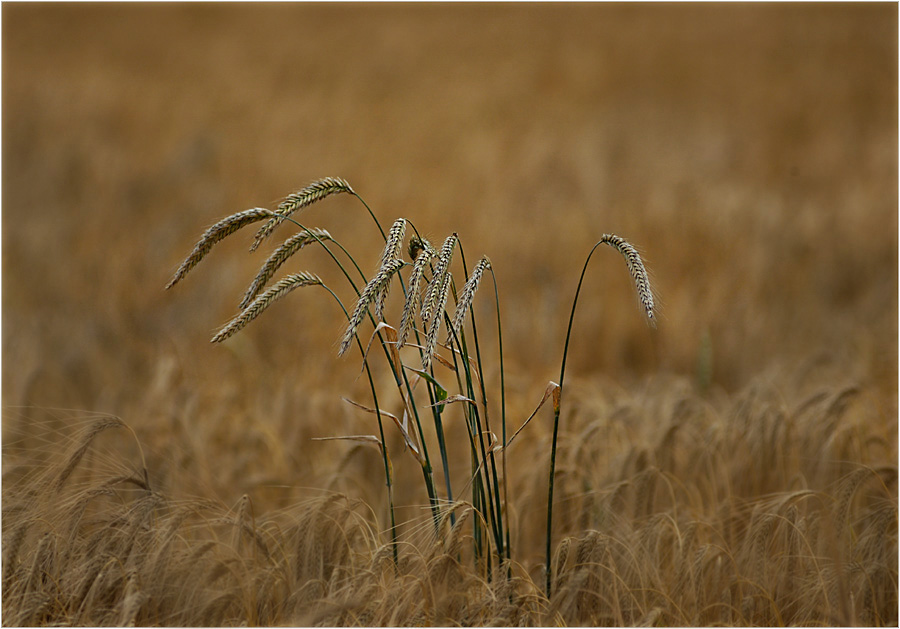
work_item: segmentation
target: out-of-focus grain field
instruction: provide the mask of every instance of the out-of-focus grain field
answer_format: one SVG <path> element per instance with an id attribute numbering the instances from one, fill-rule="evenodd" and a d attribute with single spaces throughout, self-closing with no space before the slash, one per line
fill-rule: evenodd
<path id="1" fill-rule="evenodd" d="M 896 4 L 528 5 L 138 5 L 4 4 L 2 233 L 3 624 L 282 624 L 893 625 L 897 623 L 898 28 Z M 254 206 L 272 207 L 285 195 L 324 175 L 345 177 L 385 224 L 404 215 L 436 243 L 455 230 L 472 259 L 488 254 L 499 284 L 510 430 L 527 418 L 558 371 L 571 301 L 584 258 L 603 233 L 618 233 L 641 248 L 661 301 L 658 330 L 642 322 L 628 275 L 614 252 L 598 251 L 585 279 L 570 349 L 557 465 L 551 598 L 544 597 L 547 479 L 552 413 L 543 409 L 507 452 L 512 565 L 487 572 L 472 563 L 470 529 L 461 526 L 435 543 L 417 464 L 387 424 L 401 545 L 399 566 L 390 557 L 384 473 L 378 450 L 365 444 L 311 438 L 374 433 L 374 419 L 340 399 L 366 400 L 358 355 L 335 358 L 344 315 L 322 293 L 297 291 L 222 346 L 207 341 L 230 316 L 264 256 L 246 253 L 253 233 L 232 235 L 170 292 L 162 289 L 202 231 L 224 215 Z M 303 219 L 338 236 L 369 273 L 383 245 L 358 200 L 338 195 L 306 210 Z M 459 489 L 470 471 L 465 431 L 447 419 Z M 487 290 L 475 302 L 485 355 L 497 355 Z M 340 283 L 322 252 L 310 251 L 288 265 Z M 487 362 L 484 380 L 497 400 L 498 364 Z"/>

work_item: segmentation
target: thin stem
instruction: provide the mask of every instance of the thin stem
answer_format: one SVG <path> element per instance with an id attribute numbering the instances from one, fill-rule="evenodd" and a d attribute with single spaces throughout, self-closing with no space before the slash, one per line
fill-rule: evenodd
<path id="1" fill-rule="evenodd" d="M 501 322 L 499 292 L 495 274 L 492 265 L 489 269 L 493 283 L 495 295 L 495 304 L 497 316 L 497 329 L 501 392 L 501 435 L 503 447 L 502 454 L 503 486 L 503 501 L 508 515 L 507 455 L 506 457 L 507 434 L 505 391 L 505 377 L 503 355 L 502 330 Z M 507 553 L 507 559 L 511 559 L 511 550 L 509 524 L 508 517 L 505 522 L 505 541 Z"/>
<path id="2" fill-rule="evenodd" d="M 484 516 L 485 521 L 490 521 L 498 553 L 502 558 L 502 536 L 499 535 L 497 527 L 498 518 L 495 512 L 495 502 L 493 498 L 495 491 L 491 486 L 484 464 L 487 460 L 487 453 L 484 440 L 484 433 L 477 407 L 466 403 L 465 408 L 468 418 L 467 423 L 470 427 L 470 438 L 472 442 L 473 477 L 475 481 L 474 487 L 479 488 L 479 508 Z M 465 396 L 474 401 L 475 395 L 465 335 L 461 334 L 459 338 L 451 328 L 451 334 L 454 342 L 460 349 L 461 360 L 464 366 L 466 378 L 465 389 Z M 479 447 L 481 453 L 479 460 L 478 452 Z M 463 391 L 461 381 L 459 390 Z"/>
<path id="3" fill-rule="evenodd" d="M 386 235 L 380 223 L 375 215 L 371 209 L 362 197 L 354 191 L 352 195 L 356 197 L 364 206 L 375 223 L 379 230 L 382 236 L 385 241 L 387 240 Z"/>
<path id="4" fill-rule="evenodd" d="M 475 439 L 475 435 L 479 430 L 473 415 L 473 410 L 469 404 L 464 404 L 462 410 L 466 418 L 466 424 L 470 445 L 471 467 L 472 502 L 476 509 L 483 515 L 488 513 L 487 506 L 484 499 L 484 489 L 478 456 L 478 449 Z M 468 393 L 467 397 L 471 398 L 470 387 L 464 387 L 460 374 L 457 351 L 452 348 L 455 344 L 459 349 L 459 354 L 464 366 L 467 362 L 468 358 L 458 338 L 453 332 L 449 318 L 444 311 L 444 316 L 451 335 L 451 355 L 453 359 L 455 372 L 457 376 L 457 385 L 460 392 Z M 475 557 L 476 563 L 483 554 L 482 549 L 482 532 L 477 518 L 473 522 Z M 467 381 L 472 377 L 467 373 Z M 434 316 L 441 316 L 436 312 Z"/>
<path id="5" fill-rule="evenodd" d="M 587 257 L 577 286 L 568 324 L 558 384 L 559 388 L 559 395 L 558 402 L 554 404 L 554 416 L 549 479 L 549 488 L 547 508 L 546 567 L 546 593 L 549 600 L 551 593 L 552 525 L 552 514 L 556 458 L 560 412 L 567 356 L 573 323 L 579 295 L 589 262 L 593 254 L 600 245 L 606 243 L 606 239 L 601 239 L 593 247 Z"/>
<path id="6" fill-rule="evenodd" d="M 445 476 L 445 480 L 447 491 L 447 499 L 451 504 L 453 501 L 452 490 L 450 480 L 450 474 L 444 434 L 441 418 L 441 414 L 444 407 L 438 405 L 435 415 L 435 421 L 436 435 L 438 440 L 439 450 L 441 455 L 443 472 Z M 451 513 L 451 525 L 455 523 L 455 518 L 453 513 Z"/>

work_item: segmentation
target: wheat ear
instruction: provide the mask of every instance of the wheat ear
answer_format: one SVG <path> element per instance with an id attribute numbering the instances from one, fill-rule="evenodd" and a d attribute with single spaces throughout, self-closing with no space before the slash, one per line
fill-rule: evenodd
<path id="1" fill-rule="evenodd" d="M 310 184 L 299 191 L 289 195 L 279 204 L 274 217 L 263 226 L 257 233 L 250 250 L 255 251 L 263 240 L 268 237 L 282 219 L 289 216 L 295 212 L 332 194 L 339 193 L 348 193 L 355 194 L 350 185 L 344 180 L 340 178 L 326 177 Z"/>
<path id="2" fill-rule="evenodd" d="M 78 448 L 69 456 L 65 465 L 56 480 L 56 490 L 59 491 L 73 472 L 89 448 L 95 437 L 102 432 L 110 428 L 124 427 L 125 423 L 117 417 L 106 417 L 95 422 L 85 433 Z"/>
<path id="3" fill-rule="evenodd" d="M 443 289 L 444 284 L 452 258 L 454 248 L 458 239 L 458 234 L 455 232 L 445 239 L 438 256 L 438 262 L 431 281 L 428 286 L 422 306 L 421 316 L 423 325 L 427 326 L 435 312 L 436 308 L 436 301 Z M 436 314 L 440 316 L 440 310 L 438 309 Z"/>
<path id="4" fill-rule="evenodd" d="M 289 238 L 277 249 L 268 258 L 247 290 L 239 306 L 240 310 L 246 308 L 249 304 L 261 291 L 282 264 L 293 255 L 308 244 L 322 240 L 333 240 L 332 236 L 325 229 L 311 228 L 296 234 Z"/>
<path id="5" fill-rule="evenodd" d="M 442 316 L 449 293 L 451 284 L 452 275 L 448 270 L 444 274 L 444 280 L 440 292 L 435 301 L 434 306 L 435 311 L 428 328 L 426 340 L 425 350 L 422 357 L 422 363 L 423 371 L 427 371 L 430 366 L 432 358 L 434 354 L 436 343 L 440 328 Z"/>
<path id="6" fill-rule="evenodd" d="M 208 229 L 202 236 L 186 259 L 182 263 L 171 280 L 166 286 L 167 290 L 178 282 L 195 266 L 206 256 L 215 244 L 244 226 L 275 215 L 271 210 L 260 208 L 253 208 L 232 215 L 223 219 Z"/>
<path id="7" fill-rule="evenodd" d="M 407 225 L 407 220 L 401 217 L 395 220 L 387 235 L 385 245 L 379 266 L 383 267 L 389 262 L 400 258 L 403 240 L 405 236 Z"/>
<path id="8" fill-rule="evenodd" d="M 379 268 L 383 268 L 392 262 L 400 259 L 401 249 L 406 230 L 407 222 L 405 218 L 398 218 L 394 223 L 388 233 Z M 375 306 L 374 311 L 375 318 L 378 320 L 383 320 L 383 310 L 390 286 L 390 282 L 385 282 L 377 292 L 374 299 Z"/>
<path id="9" fill-rule="evenodd" d="M 641 303 L 650 324 L 655 326 L 654 311 L 654 299 L 650 286 L 649 277 L 639 254 L 633 246 L 621 237 L 611 234 L 604 234 L 599 241 L 615 247 L 623 257 L 634 282 Z"/>
<path id="10" fill-rule="evenodd" d="M 436 252 L 426 239 L 411 238 L 409 248 L 410 254 L 417 253 L 413 257 L 415 261 L 408 280 L 407 296 L 401 318 L 400 330 L 398 336 L 398 349 L 404 346 L 413 325 L 415 314 L 418 308 L 420 299 L 420 286 L 424 271 L 429 262 L 436 256 Z"/>
<path id="11" fill-rule="evenodd" d="M 392 260 L 382 267 L 363 289 L 341 341 L 339 349 L 339 356 L 344 354 L 348 349 L 369 306 L 375 299 L 378 292 L 382 290 L 392 277 L 405 263 L 401 260 Z"/>
<path id="12" fill-rule="evenodd" d="M 485 270 L 491 267 L 490 260 L 484 255 L 476 266 L 463 288 L 458 301 L 452 324 L 452 334 L 458 334 L 462 327 L 466 315 L 473 301 L 474 296 L 476 292 Z"/>
<path id="13" fill-rule="evenodd" d="M 214 343 L 220 342 L 228 338 L 240 330 L 257 317 L 275 301 L 286 295 L 297 287 L 322 284 L 321 278 L 307 273 L 300 273 L 286 276 L 253 300 L 244 310 L 221 329 L 210 341 Z"/>

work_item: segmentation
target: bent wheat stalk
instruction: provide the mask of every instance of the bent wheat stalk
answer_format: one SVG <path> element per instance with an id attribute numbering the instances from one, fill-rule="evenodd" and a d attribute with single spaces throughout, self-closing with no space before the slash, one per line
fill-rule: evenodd
<path id="1" fill-rule="evenodd" d="M 554 397 L 554 422 L 551 451 L 547 513 L 546 560 L 546 594 L 549 599 L 551 593 L 552 527 L 553 492 L 554 488 L 556 455 L 558 438 L 559 421 L 567 355 L 577 302 L 589 262 L 597 248 L 604 244 L 614 247 L 623 257 L 630 272 L 649 323 L 655 326 L 654 311 L 654 302 L 648 275 L 639 254 L 635 248 L 621 237 L 611 234 L 604 234 L 591 250 L 587 257 L 580 277 L 571 309 L 563 355 L 557 393 Z"/>
<path id="2" fill-rule="evenodd" d="M 320 244 L 342 272 L 355 292 L 359 295 L 359 290 L 347 270 L 323 240 L 330 240 L 342 251 L 360 274 L 365 279 L 356 262 L 343 246 L 332 238 L 322 238 L 323 232 L 305 227 L 288 215 L 295 211 L 336 192 L 348 192 L 357 198 L 366 208 L 382 235 L 387 239 L 379 222 L 363 199 L 344 180 L 333 178 L 325 178 L 290 196 L 280 205 L 277 212 L 259 208 L 238 213 L 222 220 L 207 231 L 181 266 L 167 288 L 175 284 L 206 255 L 214 244 L 249 223 L 266 218 L 272 219 L 263 229 L 252 249 L 256 248 L 264 237 L 281 221 L 293 223 Z M 333 296 L 344 314 L 349 317 L 346 310 L 337 295 L 316 277 L 305 273 L 286 278 L 261 295 L 257 295 L 241 313 L 230 322 L 213 338 L 214 343 L 220 341 L 237 332 L 253 320 L 269 305 L 300 285 L 320 284 Z M 397 537 L 394 507 L 391 466 L 386 447 L 382 449 L 391 525 L 390 530 L 395 564 L 398 560 Z M 258 277 L 258 285 L 250 290 L 258 293 L 269 279 L 272 273 L 295 251 L 301 240 L 290 240 L 271 260 L 271 267 L 261 272 L 265 277 Z M 372 394 L 375 409 L 381 409 L 368 362 L 364 356 L 363 360 Z M 378 424 L 381 442 L 385 443 L 381 415 L 379 411 Z M 429 494 L 435 504 L 433 488 L 429 484 Z M 397 260 L 396 271 L 403 263 Z M 381 280 L 390 280 L 389 274 Z"/>

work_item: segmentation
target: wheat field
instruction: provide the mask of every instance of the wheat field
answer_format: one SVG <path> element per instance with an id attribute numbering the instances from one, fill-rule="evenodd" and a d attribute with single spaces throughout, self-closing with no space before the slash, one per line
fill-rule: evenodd
<path id="1" fill-rule="evenodd" d="M 6 626 L 407 626 L 552 626 L 896 626 L 898 622 L 898 210 L 898 16 L 895 4 L 3 4 L 2 623 Z M 324 177 L 353 187 L 340 193 L 299 193 Z M 208 247 L 194 244 L 228 216 L 237 216 Z"/>

